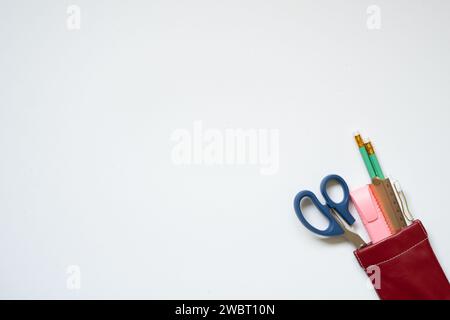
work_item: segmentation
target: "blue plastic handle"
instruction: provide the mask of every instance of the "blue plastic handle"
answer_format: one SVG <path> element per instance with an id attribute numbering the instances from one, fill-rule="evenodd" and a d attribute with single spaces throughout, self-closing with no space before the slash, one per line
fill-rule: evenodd
<path id="1" fill-rule="evenodd" d="M 340 216 L 351 226 L 355 221 L 354 217 L 350 213 L 348 208 L 349 202 L 349 188 L 347 184 L 343 178 L 336 174 L 332 174 L 325 177 L 322 181 L 320 186 L 320 190 L 322 195 L 326 201 L 327 205 L 331 208 L 335 209 Z M 327 184 L 331 181 L 335 181 L 342 187 L 344 196 L 341 202 L 337 203 L 332 200 L 328 194 L 327 189 Z"/>
<path id="2" fill-rule="evenodd" d="M 336 221 L 330 212 L 330 208 L 320 203 L 315 194 L 308 190 L 304 190 L 297 194 L 294 200 L 294 208 L 297 216 L 300 221 L 306 228 L 315 233 L 324 236 L 336 236 L 341 235 L 345 232 Z M 304 216 L 301 207 L 301 201 L 308 197 L 317 208 L 326 218 L 329 222 L 328 226 L 325 230 L 321 230 L 316 228 L 309 223 Z"/>

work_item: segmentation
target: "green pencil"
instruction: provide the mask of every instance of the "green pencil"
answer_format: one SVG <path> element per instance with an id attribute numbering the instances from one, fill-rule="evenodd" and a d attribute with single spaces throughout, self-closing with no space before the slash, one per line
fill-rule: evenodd
<path id="1" fill-rule="evenodd" d="M 381 179 L 385 179 L 385 177 L 382 171 L 373 147 L 370 141 L 366 143 L 365 144 L 365 148 L 369 156 L 370 161 L 375 171 L 377 177 L 378 177 Z"/>
<path id="2" fill-rule="evenodd" d="M 364 142 L 360 134 L 358 132 L 354 137 L 359 149 L 360 153 L 365 165 L 371 179 L 375 178 L 376 174 L 368 155 Z"/>

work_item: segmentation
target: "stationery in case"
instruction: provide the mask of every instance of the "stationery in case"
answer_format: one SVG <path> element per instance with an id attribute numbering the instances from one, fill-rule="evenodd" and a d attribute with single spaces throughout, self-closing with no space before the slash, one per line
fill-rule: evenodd
<path id="1" fill-rule="evenodd" d="M 427 233 L 419 220 L 415 220 L 411 225 L 404 228 L 397 233 L 377 243 L 371 244 L 355 251 L 354 253 L 360 265 L 372 279 L 373 272 L 378 272 L 379 282 L 373 284 L 380 299 L 441 299 L 450 300 L 450 285 L 446 276 L 434 253 L 429 241 Z"/>
<path id="2" fill-rule="evenodd" d="M 392 234 L 389 227 L 379 206 L 369 186 L 367 185 L 352 191 L 350 194 L 352 201 L 356 208 L 367 231 L 372 242 L 375 243 L 391 235 Z"/>

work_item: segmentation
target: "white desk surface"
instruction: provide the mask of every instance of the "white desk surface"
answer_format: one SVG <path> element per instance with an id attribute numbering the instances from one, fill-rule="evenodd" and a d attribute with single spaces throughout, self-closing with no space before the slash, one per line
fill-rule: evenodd
<path id="1" fill-rule="evenodd" d="M 450 3 L 442 1 L 376 1 L 381 11 L 381 30 L 369 30 L 366 25 L 368 2 L 354 1 L 148 1 L 71 1 L 81 9 L 80 31 L 66 29 L 67 3 L 59 1 L 2 1 L 0 8 L 0 285 L 0 298 L 178 298 L 297 299 L 330 298 L 377 299 L 353 255 L 351 243 L 322 241 L 305 229 L 296 219 L 291 202 L 297 192 L 307 187 L 318 193 L 320 178 L 329 173 L 340 173 L 353 189 L 369 181 L 351 135 L 355 129 L 372 138 L 384 170 L 401 182 L 414 215 L 426 225 L 434 249 L 447 275 L 450 269 L 450 221 L 447 203 L 449 196 L 450 164 Z M 182 128 L 190 130 L 197 119 L 206 127 L 222 131 L 228 128 L 276 129 L 279 133 L 279 171 L 273 175 L 261 175 L 257 166 L 174 165 L 171 159 L 173 131 Z M 67 288 L 67 267 L 77 265 L 82 274 L 79 291 Z"/>

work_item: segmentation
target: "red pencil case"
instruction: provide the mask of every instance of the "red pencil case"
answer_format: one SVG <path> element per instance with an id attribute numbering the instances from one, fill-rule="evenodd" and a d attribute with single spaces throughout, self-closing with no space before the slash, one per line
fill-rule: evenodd
<path id="1" fill-rule="evenodd" d="M 365 271 L 371 280 L 379 297 L 384 300 L 415 299 L 427 300 L 432 299 L 441 299 L 450 300 L 450 285 L 442 268 L 437 259 L 429 242 L 427 233 L 422 224 L 419 220 L 415 220 L 411 225 L 381 241 L 367 246 L 357 250 L 354 253 L 361 266 Z"/>

